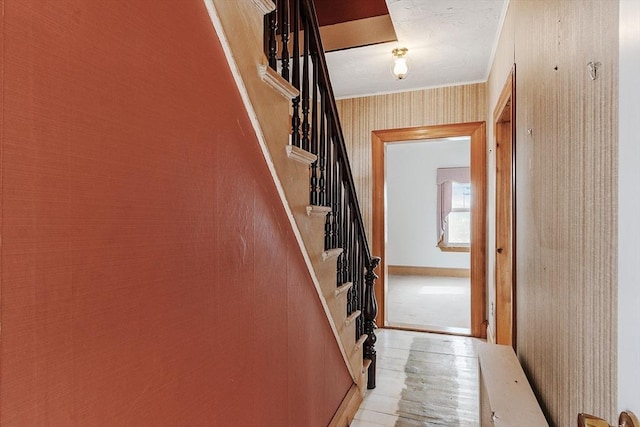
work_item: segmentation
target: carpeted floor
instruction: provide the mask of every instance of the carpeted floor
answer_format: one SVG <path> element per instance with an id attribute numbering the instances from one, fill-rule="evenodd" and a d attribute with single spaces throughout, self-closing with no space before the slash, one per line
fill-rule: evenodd
<path id="1" fill-rule="evenodd" d="M 426 276 L 389 275 L 387 281 L 387 293 L 386 297 L 387 313 L 387 322 L 389 326 L 405 327 L 433 331 L 460 333 L 464 334 L 470 332 L 470 278 L 462 278 Z"/>

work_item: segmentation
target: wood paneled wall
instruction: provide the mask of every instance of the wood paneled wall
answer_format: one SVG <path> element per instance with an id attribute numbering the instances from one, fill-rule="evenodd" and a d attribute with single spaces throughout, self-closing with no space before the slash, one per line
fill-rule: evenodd
<path id="1" fill-rule="evenodd" d="M 486 119 L 488 135 L 487 140 L 487 184 L 488 188 L 487 195 L 487 217 L 489 218 L 487 226 L 487 309 L 489 326 L 487 335 L 490 340 L 495 337 L 495 319 L 490 314 L 495 311 L 495 305 L 492 311 L 492 304 L 495 304 L 495 279 L 494 275 L 495 255 L 495 186 L 496 176 L 495 147 L 496 143 L 494 133 L 494 112 L 505 84 L 512 70 L 515 61 L 513 49 L 514 13 L 507 13 L 504 20 L 500 39 L 497 45 L 490 75 L 487 84 L 487 112 L 488 116 Z"/>
<path id="2" fill-rule="evenodd" d="M 617 73 L 618 1 L 512 0 L 488 85 L 490 115 L 512 63 L 516 62 L 516 140 L 517 244 L 517 347 L 519 357 L 552 425 L 561 426 L 575 425 L 577 412 L 588 412 L 615 421 L 616 387 L 617 191 Z M 602 62 L 596 80 L 591 79 L 587 65 L 589 61 Z"/>
<path id="3" fill-rule="evenodd" d="M 360 202 L 363 214 L 368 237 L 371 238 L 372 224 L 372 163 L 371 132 L 375 130 L 393 129 L 420 126 L 482 121 L 486 120 L 485 99 L 485 83 L 468 85 L 430 89 L 408 92 L 338 100 L 338 108 Z"/>

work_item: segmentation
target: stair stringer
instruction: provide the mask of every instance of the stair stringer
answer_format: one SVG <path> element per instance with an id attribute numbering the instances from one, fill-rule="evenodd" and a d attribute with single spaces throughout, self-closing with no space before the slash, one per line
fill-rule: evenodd
<path id="1" fill-rule="evenodd" d="M 265 59 L 263 49 L 263 6 L 257 7 L 254 3 L 266 4 L 268 0 L 259 0 L 231 2 L 227 0 L 204 0 L 212 22 L 221 43 L 266 161 L 273 178 L 302 254 L 345 363 L 355 384 L 363 393 L 367 379 L 366 370 L 363 370 L 362 352 L 356 341 L 353 323 L 345 325 L 346 309 L 341 313 L 340 307 L 346 307 L 346 293 L 336 294 L 336 259 L 323 260 L 324 219 L 307 214 L 309 193 L 308 166 L 290 159 L 285 149 L 289 140 L 291 101 L 285 97 L 286 91 L 277 92 L 272 81 L 267 84 L 263 81 Z"/>

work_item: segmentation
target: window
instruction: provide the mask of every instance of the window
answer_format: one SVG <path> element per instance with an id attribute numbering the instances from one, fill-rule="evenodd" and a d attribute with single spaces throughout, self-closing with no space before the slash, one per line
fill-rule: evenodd
<path id="1" fill-rule="evenodd" d="M 471 189 L 469 167 L 464 168 L 441 168 L 437 170 L 438 196 L 438 236 L 437 245 L 444 251 L 468 251 L 471 243 Z"/>
<path id="2" fill-rule="evenodd" d="M 452 182 L 452 198 L 451 211 L 445 221 L 445 242 L 446 246 L 470 246 L 470 223 L 471 215 L 470 211 L 471 193 L 471 187 L 470 183 L 462 183 Z"/>

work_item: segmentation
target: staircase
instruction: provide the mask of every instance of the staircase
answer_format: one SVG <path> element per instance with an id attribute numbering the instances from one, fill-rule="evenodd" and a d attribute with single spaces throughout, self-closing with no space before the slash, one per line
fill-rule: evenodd
<path id="1" fill-rule="evenodd" d="M 313 0 L 277 0 L 277 7 L 272 0 L 204 0 L 212 21 L 219 36 L 253 123 L 266 158 L 292 224 L 302 252 L 360 399 L 353 396 L 351 405 L 357 407 L 366 388 L 375 388 L 375 319 L 377 309 L 374 291 L 375 272 L 379 259 L 371 256 L 366 236 L 325 60 Z"/>

